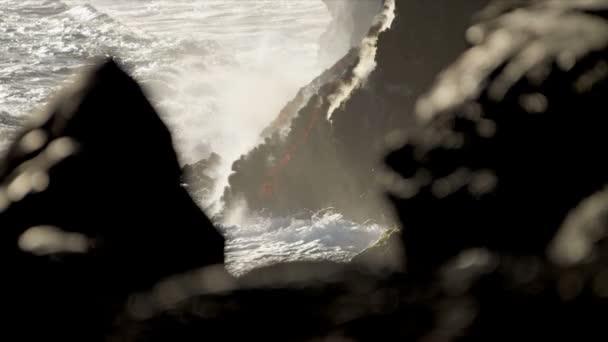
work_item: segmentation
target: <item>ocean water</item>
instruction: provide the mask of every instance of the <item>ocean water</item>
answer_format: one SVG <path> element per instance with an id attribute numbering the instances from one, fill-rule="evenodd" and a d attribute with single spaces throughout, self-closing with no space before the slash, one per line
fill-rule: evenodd
<path id="1" fill-rule="evenodd" d="M 259 143 L 259 134 L 298 90 L 329 66 L 318 60 L 318 40 L 332 18 L 321 0 L 63 0 L 0 0 L 0 151 L 9 142 L 10 135 L 33 110 L 43 105 L 48 96 L 70 82 L 81 67 L 95 62 L 97 56 L 116 55 L 143 85 L 171 130 L 182 162 L 188 164 L 216 151 L 221 157 L 220 180 L 227 178 L 232 161 Z M 377 239 L 384 229 L 372 223 L 360 225 L 345 220 L 341 215 L 328 209 L 318 213 L 309 213 L 287 218 L 266 217 L 244 211 L 232 214 L 230 222 L 219 222 L 227 239 L 227 259 L 229 268 L 236 273 L 242 273 L 254 267 L 278 261 L 313 259 L 347 260 Z M 222 189 L 221 185 L 213 198 L 217 200 Z"/>

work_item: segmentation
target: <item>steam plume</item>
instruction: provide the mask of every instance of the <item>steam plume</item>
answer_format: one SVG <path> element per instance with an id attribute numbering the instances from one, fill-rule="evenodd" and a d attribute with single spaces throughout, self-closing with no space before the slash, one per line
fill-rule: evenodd
<path id="1" fill-rule="evenodd" d="M 382 12 L 377 15 L 372 26 L 365 37 L 362 41 L 359 47 L 359 59 L 358 63 L 354 69 L 351 77 L 345 80 L 338 88 L 335 93 L 329 96 L 330 104 L 327 114 L 327 119 L 330 120 L 333 112 L 349 99 L 353 91 L 361 86 L 377 65 L 375 59 L 377 52 L 377 44 L 380 34 L 390 28 L 395 17 L 395 0 L 385 0 Z"/>

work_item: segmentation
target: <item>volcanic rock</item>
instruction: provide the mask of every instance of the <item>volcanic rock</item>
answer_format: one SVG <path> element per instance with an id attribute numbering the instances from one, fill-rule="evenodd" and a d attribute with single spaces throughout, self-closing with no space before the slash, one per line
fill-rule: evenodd
<path id="1" fill-rule="evenodd" d="M 190 269 L 224 262 L 224 240 L 192 200 L 180 182 L 181 172 L 169 132 L 137 84 L 110 59 L 89 72 L 77 85 L 61 94 L 46 108 L 32 118 L 10 147 L 0 169 L 0 259 L 2 264 L 4 327 L 23 340 L 46 339 L 90 341 L 100 339 L 109 327 L 113 313 L 122 306 L 127 294 L 150 287 L 164 277 Z"/>
<path id="2" fill-rule="evenodd" d="M 330 207 L 343 214 L 348 219 L 362 222 L 372 219 L 382 224 L 396 225 L 397 221 L 383 194 L 382 177 L 382 158 L 387 148 L 385 136 L 391 132 L 404 133 L 416 130 L 417 125 L 411 112 L 417 97 L 430 87 L 436 74 L 466 48 L 464 34 L 474 12 L 480 9 L 487 1 L 478 0 L 461 2 L 445 0 L 429 2 L 413 1 L 400 1 L 396 3 L 396 17 L 390 29 L 380 34 L 377 45 L 376 67 L 364 85 L 354 90 L 350 99 L 334 112 L 330 122 L 327 117 L 332 98 L 344 85 L 343 81 L 352 78 L 360 61 L 360 47 L 350 51 L 355 57 L 338 79 L 329 78 L 291 120 L 288 135 L 269 135 L 264 142 L 234 163 L 229 187 L 224 198 L 229 207 L 232 202 L 243 199 L 251 210 L 265 210 L 273 215 L 286 216 L 302 210 L 316 211 Z M 368 33 L 375 37 L 377 28 L 372 28 Z"/>

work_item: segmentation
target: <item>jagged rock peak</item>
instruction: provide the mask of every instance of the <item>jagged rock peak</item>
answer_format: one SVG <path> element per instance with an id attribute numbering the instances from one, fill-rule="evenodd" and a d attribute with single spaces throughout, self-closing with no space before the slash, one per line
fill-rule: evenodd
<path id="1" fill-rule="evenodd" d="M 181 172 L 172 143 L 171 135 L 137 83 L 114 60 L 107 60 L 83 74 L 82 79 L 60 94 L 43 110 L 32 118 L 10 147 L 0 170 L 0 258 L 3 270 L 3 285 L 12 296 L 4 302 L 7 312 L 11 312 L 10 327 L 38 326 L 42 329 L 25 329 L 19 332 L 26 340 L 40 333 L 63 340 L 94 340 L 102 336 L 114 312 L 132 291 L 148 288 L 164 277 L 205 265 L 223 263 L 224 239 L 192 200 L 180 182 Z"/>

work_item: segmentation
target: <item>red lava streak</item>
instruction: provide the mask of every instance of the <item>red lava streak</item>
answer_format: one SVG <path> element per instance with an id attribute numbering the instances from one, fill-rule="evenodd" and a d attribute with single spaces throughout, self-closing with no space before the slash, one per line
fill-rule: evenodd
<path id="1" fill-rule="evenodd" d="M 267 170 L 266 175 L 266 181 L 261 184 L 259 192 L 259 198 L 263 200 L 271 200 L 277 191 L 277 179 L 284 168 L 286 168 L 289 163 L 293 158 L 298 149 L 299 146 L 307 144 L 312 130 L 316 126 L 318 122 L 324 106 L 321 103 L 314 111 L 311 115 L 308 125 L 303 130 L 297 134 L 297 138 L 286 148 L 278 162 Z"/>

